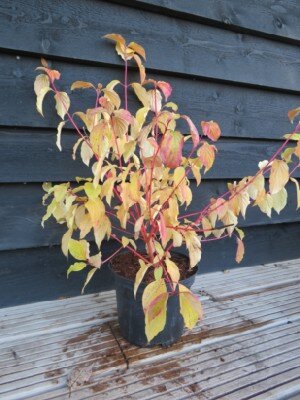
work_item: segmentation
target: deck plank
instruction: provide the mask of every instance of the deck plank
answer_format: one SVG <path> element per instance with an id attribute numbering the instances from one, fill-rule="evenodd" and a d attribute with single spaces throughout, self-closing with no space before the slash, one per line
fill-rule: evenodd
<path id="1" fill-rule="evenodd" d="M 204 399 L 283 399 L 300 394 L 300 260 L 292 260 L 287 262 L 257 266 L 207 274 L 197 276 L 194 289 L 201 298 L 206 318 L 192 331 L 187 331 L 179 342 L 167 349 L 160 348 L 141 349 L 127 343 L 119 334 L 116 313 L 115 293 L 111 291 L 103 293 L 0 309 L 0 399 L 11 400 L 30 399 L 41 400 L 69 398 L 73 400 L 90 399 Z M 79 381 L 74 383 L 79 375 Z"/>

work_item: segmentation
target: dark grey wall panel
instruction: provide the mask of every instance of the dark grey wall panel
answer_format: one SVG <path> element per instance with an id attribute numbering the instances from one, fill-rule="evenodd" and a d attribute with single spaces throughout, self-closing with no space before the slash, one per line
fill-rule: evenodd
<path id="1" fill-rule="evenodd" d="M 146 65 L 154 78 L 169 81 L 174 88 L 172 100 L 179 104 L 181 113 L 190 115 L 197 125 L 202 119 L 219 121 L 223 136 L 217 145 L 219 152 L 215 166 L 205 177 L 205 182 L 197 190 L 192 180 L 194 199 L 190 209 L 194 211 L 211 196 L 220 195 L 225 189 L 225 181 L 253 174 L 259 161 L 270 157 L 282 142 L 279 138 L 293 129 L 286 116 L 288 110 L 299 106 L 300 82 L 299 68 L 300 52 L 296 44 L 300 43 L 299 18 L 300 3 L 296 1 L 250 0 L 246 5 L 238 0 L 162 0 L 117 0 L 113 1 L 85 0 L 44 1 L 40 0 L 3 0 L 0 5 L 0 206 L 0 307 L 79 294 L 84 276 L 74 274 L 67 282 L 66 275 L 67 263 L 60 250 L 61 227 L 51 221 L 43 231 L 39 224 L 42 215 L 41 196 L 41 181 L 73 181 L 75 176 L 88 176 L 89 169 L 71 159 L 71 149 L 76 137 L 69 128 L 63 132 L 63 152 L 59 152 L 55 144 L 55 131 L 58 121 L 50 96 L 45 101 L 45 120 L 36 113 L 33 83 L 40 56 L 44 55 L 56 69 L 62 71 L 62 79 L 59 83 L 60 89 L 69 91 L 70 83 L 76 80 L 88 80 L 105 84 L 113 79 L 122 79 L 121 61 L 115 54 L 112 44 L 100 38 L 104 33 L 117 32 L 145 46 L 148 58 Z M 247 221 L 240 221 L 246 232 L 246 254 L 242 265 L 246 266 L 300 257 L 299 238 L 300 229 L 299 214 L 295 210 L 295 187 L 289 183 L 290 198 L 287 209 L 270 220 L 253 209 L 249 209 Z M 233 268 L 236 245 L 234 240 L 224 239 L 218 242 L 203 243 L 203 256 L 199 273 Z M 94 279 L 87 292 L 93 292 L 112 288 L 112 279 L 105 267 Z M 87 92 L 76 92 L 72 98 L 72 112 L 94 105 L 94 98 Z M 111 241 L 103 246 L 103 258 L 112 253 L 117 245 Z M 136 69 L 130 69 L 130 79 L 136 79 Z M 136 108 L 137 103 L 130 97 L 130 107 Z"/>
<path id="2" fill-rule="evenodd" d="M 8 251 L 2 252 L 0 259 L 0 307 L 9 306 L 37 301 L 57 299 L 61 297 L 80 295 L 81 288 L 84 280 L 84 274 L 75 273 L 66 279 L 66 269 L 69 264 L 61 252 L 59 246 L 50 248 L 42 247 L 35 249 Z M 245 241 L 246 251 L 244 261 L 238 266 L 243 266 L 255 265 L 300 257 L 300 248 L 296 239 L 300 234 L 300 224 L 283 224 L 279 226 L 268 226 L 247 228 Z M 209 243 L 203 244 L 203 256 L 200 264 L 199 273 L 210 272 L 238 267 L 234 260 L 236 248 L 235 239 L 225 239 L 215 243 Z M 113 288 L 113 283 L 109 271 L 104 267 L 101 272 L 96 273 L 85 293 L 90 293 Z M 108 251 L 104 248 L 105 258 L 108 253 L 113 251 L 115 244 L 110 242 Z"/>
<path id="3" fill-rule="evenodd" d="M 0 250 L 17 249 L 60 244 L 62 234 L 65 232 L 65 228 L 58 224 L 52 219 L 45 223 L 45 228 L 41 228 L 41 219 L 45 211 L 41 203 L 43 192 L 40 184 L 12 184 L 0 187 Z M 273 211 L 272 220 L 260 212 L 257 207 L 249 207 L 247 211 L 247 219 L 240 218 L 240 227 L 259 225 L 284 223 L 300 221 L 300 213 L 296 211 L 296 198 L 294 185 L 291 183 L 288 188 L 289 198 L 287 207 L 279 215 Z M 192 180 L 191 186 L 194 196 L 192 203 L 186 212 L 183 208 L 182 213 L 193 212 L 200 210 L 202 206 L 208 204 L 210 198 L 218 196 L 226 191 L 226 183 L 222 181 L 204 181 L 198 189 Z"/>
<path id="4" fill-rule="evenodd" d="M 77 139 L 77 135 L 72 133 L 63 133 L 62 140 L 62 145 L 63 149 L 61 153 L 56 146 L 56 134 L 54 130 L 50 132 L 44 132 L 28 130 L 12 130 L 2 129 L 0 132 L 0 182 L 22 182 L 63 181 L 73 180 L 77 176 L 91 176 L 89 169 L 82 163 L 80 157 L 74 162 L 72 158 L 72 148 Z M 220 139 L 216 145 L 218 151 L 214 167 L 202 178 L 209 179 L 223 179 L 238 178 L 254 174 L 257 170 L 257 166 L 258 162 L 271 156 L 281 146 L 281 141 L 255 140 Z M 187 143 L 185 153 L 189 154 L 191 145 Z M 295 176 L 300 176 L 300 170 L 298 170 Z"/>
<path id="5" fill-rule="evenodd" d="M 300 13 L 300 2 L 296 0 L 283 1 L 263 0 L 248 0 L 247 3 L 239 0 L 133 0 L 116 0 L 117 3 L 126 4 L 135 7 L 151 10 L 155 12 L 166 13 L 177 17 L 219 26 L 223 28 L 233 29 L 239 32 L 250 31 L 254 34 L 267 36 L 278 40 L 296 42 L 300 42 L 300 27 L 299 23 Z"/>
<path id="6" fill-rule="evenodd" d="M 173 93 L 171 99 L 178 104 L 181 113 L 189 115 L 194 121 L 198 125 L 201 120 L 213 120 L 218 121 L 222 129 L 222 136 L 277 139 L 293 128 L 287 117 L 287 111 L 298 106 L 300 95 L 295 95 L 248 88 L 171 76 L 156 75 L 156 79 L 169 81 L 173 87 Z M 0 58 L 0 84 L 2 89 L 0 93 L 0 125 L 56 128 L 58 121 L 54 108 L 54 102 L 50 93 L 45 99 L 44 110 L 45 118 L 40 117 L 35 108 L 35 97 L 33 93 L 33 83 L 37 73 L 35 69 L 40 63 L 40 59 L 22 56 L 17 59 L 15 55 L 2 54 Z M 62 73 L 61 81 L 57 84 L 60 89 L 70 92 L 70 84 L 77 80 L 86 80 L 96 83 L 100 82 L 106 84 L 113 79 L 123 79 L 123 71 L 119 68 L 109 68 L 67 63 L 54 60 L 51 65 Z M 94 104 L 93 93 L 77 91 L 72 94 L 72 111 L 84 110 Z M 133 101 L 134 95 L 129 97 L 131 110 L 140 105 Z M 139 79 L 134 73 L 131 80 Z"/>
<path id="7" fill-rule="evenodd" d="M 9 5 L 2 3 L 0 10 L 0 47 L 9 50 L 56 56 L 77 60 L 120 65 L 120 60 L 114 53 L 111 44 L 101 40 L 101 36 L 112 31 L 122 34 L 128 38 L 143 45 L 147 49 L 148 59 L 147 66 L 154 70 L 223 80 L 295 91 L 299 91 L 300 81 L 298 66 L 300 60 L 299 49 L 294 45 L 286 44 L 246 34 L 241 34 L 189 21 L 131 8 L 117 4 L 92 0 L 66 0 L 58 5 L 55 1 L 30 0 L 11 0 Z"/>

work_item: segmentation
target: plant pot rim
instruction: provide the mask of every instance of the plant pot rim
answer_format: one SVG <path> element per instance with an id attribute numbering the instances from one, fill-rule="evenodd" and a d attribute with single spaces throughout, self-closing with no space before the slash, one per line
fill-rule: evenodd
<path id="1" fill-rule="evenodd" d="M 125 277 L 114 271 L 113 267 L 112 266 L 112 262 L 110 262 L 115 258 L 111 258 L 113 259 L 110 261 L 109 260 L 108 266 L 110 270 L 113 274 L 115 276 L 119 279 L 127 283 L 128 284 L 132 285 L 134 284 L 134 280 L 133 279 L 129 279 Z M 198 264 L 192 269 L 193 273 L 193 274 L 188 277 L 184 279 L 179 281 L 180 284 L 184 284 L 187 281 L 194 277 L 198 270 Z M 189 259 L 189 257 L 185 254 L 181 252 L 177 251 L 171 251 L 171 254 L 177 254 L 186 258 Z M 148 284 L 142 281 L 139 286 L 142 287 L 146 287 L 147 285 Z M 130 252 L 125 250 L 118 254 L 120 255 L 129 253 Z"/>

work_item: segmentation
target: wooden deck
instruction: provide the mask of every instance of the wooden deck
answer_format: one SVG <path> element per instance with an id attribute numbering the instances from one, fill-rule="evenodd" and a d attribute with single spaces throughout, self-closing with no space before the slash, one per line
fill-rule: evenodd
<path id="1" fill-rule="evenodd" d="M 113 291 L 98 294 L 8 308 L 0 310 L 0 399 L 10 400 L 31 399 L 41 400 L 58 399 L 140 399 L 226 399 L 230 400 L 245 399 L 300 399 L 300 259 L 288 262 L 244 268 L 198 276 L 194 289 L 202 297 L 206 318 L 191 332 L 186 332 L 181 341 L 169 348 L 139 349 L 129 344 L 119 336 L 115 307 L 115 295 Z"/>

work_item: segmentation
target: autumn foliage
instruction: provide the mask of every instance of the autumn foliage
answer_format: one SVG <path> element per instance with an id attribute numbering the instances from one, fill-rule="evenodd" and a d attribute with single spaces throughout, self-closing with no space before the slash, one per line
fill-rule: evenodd
<path id="1" fill-rule="evenodd" d="M 134 286 L 135 294 L 148 268 L 155 268 L 154 280 L 144 289 L 143 300 L 146 334 L 149 341 L 164 328 L 166 320 L 167 301 L 170 294 L 178 293 L 180 301 L 180 310 L 187 328 L 192 329 L 202 315 L 201 305 L 197 297 L 180 283 L 180 275 L 177 265 L 171 260 L 170 251 L 174 248 L 185 246 L 189 254 L 190 268 L 194 268 L 201 260 L 201 242 L 233 236 L 237 243 L 236 261 L 240 262 L 244 256 L 243 233 L 237 226 L 239 216 L 245 217 L 248 205 L 257 207 L 271 218 L 272 209 L 278 213 L 285 207 L 287 200 L 286 184 L 291 178 L 297 187 L 298 207 L 300 202 L 298 182 L 289 176 L 299 166 L 300 146 L 300 131 L 299 124 L 270 159 L 260 163 L 256 174 L 228 184 L 228 191 L 219 197 L 212 198 L 208 204 L 197 212 L 187 213 L 186 209 L 192 201 L 190 181 L 191 176 L 200 185 L 202 175 L 212 168 L 217 154 L 216 144 L 221 134 L 220 126 L 214 121 L 202 121 L 196 126 L 189 117 L 180 113 L 176 104 L 169 101 L 172 91 L 170 83 L 147 78 L 143 63 L 146 58 L 145 51 L 139 44 L 132 42 L 127 45 L 122 35 L 110 34 L 105 37 L 114 42 L 117 53 L 124 61 L 125 66 L 124 81 L 112 80 L 106 86 L 78 80 L 71 85 L 71 90 L 91 90 L 95 96 L 95 103 L 84 111 L 70 110 L 71 102 L 68 93 L 59 90 L 60 73 L 50 68 L 44 59 L 38 69 L 42 72 L 36 77 L 34 88 L 37 98 L 37 110 L 43 115 L 42 103 L 46 94 L 51 93 L 54 97 L 57 113 L 61 120 L 57 129 L 57 147 L 61 150 L 61 134 L 66 125 L 77 133 L 78 139 L 74 146 L 73 159 L 79 154 L 84 164 L 91 167 L 91 176 L 86 178 L 76 178 L 77 184 L 68 182 L 56 185 L 46 183 L 42 186 L 46 192 L 42 202 L 48 206 L 42 224 L 51 216 L 60 224 L 64 224 L 67 230 L 62 238 L 62 251 L 66 256 L 71 255 L 76 261 L 67 269 L 67 274 L 84 269 L 88 271 L 84 288 L 99 268 L 112 258 L 102 259 L 100 250 L 103 240 L 115 239 L 121 245 L 114 255 L 125 248 L 136 255 L 140 263 Z M 128 82 L 128 63 L 138 66 L 140 82 Z M 128 95 L 137 97 L 141 107 L 133 112 L 128 109 Z M 91 254 L 87 236 L 92 233 L 98 248 L 97 254 Z M 300 112 L 299 108 L 289 112 L 289 119 L 294 119 Z M 177 127 L 179 120 L 183 120 L 186 127 L 182 133 Z M 296 146 L 286 147 L 291 138 L 297 141 Z M 140 239 L 144 245 L 144 249 L 138 249 L 136 243 Z M 269 185 L 264 177 L 266 173 L 270 174 Z"/>

